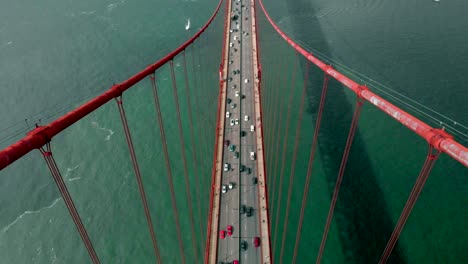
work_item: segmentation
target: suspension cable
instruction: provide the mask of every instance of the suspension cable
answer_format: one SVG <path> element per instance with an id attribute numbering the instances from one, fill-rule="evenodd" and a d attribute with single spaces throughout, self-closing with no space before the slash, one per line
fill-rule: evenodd
<path id="1" fill-rule="evenodd" d="M 282 238 L 280 256 L 278 263 L 282 263 L 286 237 L 286 232 L 288 224 L 289 215 L 289 211 L 293 186 L 295 175 L 295 168 L 297 156 L 298 147 L 299 143 L 300 132 L 304 107 L 304 104 L 306 95 L 306 91 L 305 86 L 303 88 L 300 105 L 298 119 L 297 119 L 295 139 L 291 168 L 289 181 L 286 210 L 284 215 L 285 219 L 284 221 Z M 308 62 L 306 68 L 309 67 Z M 307 68 L 306 73 L 308 70 Z M 305 78 L 304 81 L 305 83 Z"/>
<path id="2" fill-rule="evenodd" d="M 168 185 L 169 185 L 171 196 L 171 201 L 172 207 L 174 214 L 177 234 L 180 252 L 181 254 L 182 263 L 185 263 L 185 257 L 182 239 L 178 212 L 173 184 L 173 178 L 172 173 L 167 146 L 166 136 L 165 136 L 163 120 L 161 112 L 158 94 L 156 84 L 155 78 L 155 74 L 151 75 L 152 91 L 153 89 L 154 101 L 155 105 L 157 114 L 157 120 L 159 128 L 165 159 L 167 174 Z"/>
<path id="3" fill-rule="evenodd" d="M 200 79 L 198 75 L 198 62 L 195 58 L 195 55 L 199 55 L 197 56 L 200 57 L 200 49 L 198 43 L 194 43 L 191 55 L 192 62 L 192 66 L 194 85 L 194 90 L 195 94 L 194 98 L 195 110 L 196 110 L 195 114 L 198 114 L 198 119 L 193 119 L 197 122 L 195 123 L 197 130 L 196 128 L 197 134 L 198 144 L 197 144 L 201 154 L 199 170 L 200 180 L 201 183 L 205 179 L 204 160 L 206 159 L 206 155 L 203 151 L 202 136 L 200 128 L 202 119 L 199 117 L 201 116 L 200 111 L 200 107 L 198 98 L 197 94 L 200 90 L 200 85 L 199 83 Z M 203 238 L 203 233 L 204 221 L 200 220 L 200 229 L 201 235 Z M 199 210 L 201 213 L 201 203 Z"/>
<path id="4" fill-rule="evenodd" d="M 39 149 L 43 156 L 55 182 L 60 192 L 63 199 L 72 218 L 91 259 L 94 264 L 99 264 L 100 261 L 95 251 L 91 241 L 85 228 L 83 224 L 69 192 L 64 182 L 59 169 L 52 154 L 50 142 L 46 144 L 46 148 L 42 147 Z"/>
<path id="5" fill-rule="evenodd" d="M 440 154 L 440 150 L 435 150 L 433 146 L 430 143 L 429 146 L 428 153 L 424 164 L 415 183 L 403 210 L 388 242 L 379 262 L 379 264 L 385 264 L 387 261 L 401 233 L 418 198 L 423 188 L 434 165 Z"/>
<path id="6" fill-rule="evenodd" d="M 282 199 L 284 173 L 286 156 L 286 152 L 288 144 L 289 129 L 291 112 L 291 108 L 294 96 L 293 97 L 293 92 L 295 85 L 297 73 L 297 63 L 295 63 L 294 68 L 292 72 L 292 79 L 290 84 L 289 95 L 288 105 L 287 109 L 286 124 L 285 132 L 283 142 L 283 149 L 282 154 L 280 171 L 279 186 L 278 199 L 277 199 L 275 223 L 274 236 L 273 244 L 276 246 L 276 239 L 278 236 L 278 232 L 280 211 Z M 297 52 L 295 52 L 295 57 L 297 60 Z M 281 263 L 281 257 L 279 262 Z"/>
<path id="7" fill-rule="evenodd" d="M 174 64 L 172 59 L 170 63 L 172 83 L 173 83 L 173 92 L 176 109 L 177 117 L 178 129 L 181 147 L 181 150 L 183 165 L 185 183 L 185 189 L 190 220 L 191 224 L 192 240 L 192 244 L 194 251 L 195 256 L 195 260 L 198 260 L 198 254 L 195 239 L 195 233 L 193 211 L 191 201 L 192 201 L 190 189 L 190 182 L 188 176 L 188 172 L 187 161 L 185 151 L 186 151 L 182 128 L 182 124 L 180 110 L 177 86 L 174 69 Z"/>
<path id="8" fill-rule="evenodd" d="M 343 155 L 337 179 L 335 186 L 333 195 L 324 230 L 321 243 L 317 257 L 316 264 L 320 264 L 325 246 L 328 234 L 329 228 L 330 227 L 334 212 L 334 210 L 337 200 L 340 188 L 347 162 L 352 144 L 357 127 L 363 103 L 362 99 L 357 95 L 357 101 L 351 125 L 348 136 Z"/>
<path id="9" fill-rule="evenodd" d="M 321 122 L 328 88 L 329 76 L 325 71 L 323 82 L 322 90 L 318 112 L 313 137 L 309 158 L 308 164 L 308 168 L 303 193 L 303 197 L 301 205 L 301 210 L 297 229 L 296 236 L 294 251 L 293 256 L 292 263 L 296 263 L 296 259 L 297 257 L 302 228 L 306 205 L 307 202 L 313 168 L 314 159 L 317 147 L 318 139 L 319 132 L 321 127 Z M 309 78 L 308 71 L 310 64 L 307 60 L 307 68 L 304 86 L 304 90 L 305 89 Z"/>
<path id="10" fill-rule="evenodd" d="M 154 226 L 152 221 L 150 212 L 142 180 L 140 171 L 135 152 L 125 112 L 123 105 L 122 97 L 115 99 L 117 103 L 125 135 L 131 158 L 140 195 L 142 201 L 145 214 L 150 234 L 152 240 L 153 248 L 158 263 L 162 263 L 158 245 L 155 234 L 153 226 Z"/>
<path id="11" fill-rule="evenodd" d="M 280 74 L 284 72 L 284 71 L 281 66 L 284 66 L 284 64 L 280 64 L 280 66 L 278 66 L 279 70 L 278 74 L 276 76 L 276 82 L 272 85 L 274 85 L 274 88 L 271 102 L 270 109 L 268 112 L 270 113 L 270 120 L 272 131 L 271 135 L 269 139 L 267 146 L 271 146 L 270 148 L 268 162 L 268 171 L 270 171 L 270 175 L 273 175 L 273 157 L 274 153 L 273 148 L 274 150 L 273 144 L 274 140 L 276 137 L 277 129 L 275 129 L 277 125 L 277 118 L 274 118 L 273 110 L 278 104 L 279 98 L 280 84 L 282 75 Z M 272 186 L 272 182 L 271 181 L 270 186 Z M 271 199 L 270 202 L 272 202 Z"/>
<path id="12" fill-rule="evenodd" d="M 184 69 L 185 87 L 185 91 L 187 100 L 188 112 L 190 128 L 190 133 L 192 149 L 192 153 L 194 165 L 195 184 L 196 192 L 196 196 L 198 211 L 197 209 L 198 216 L 198 220 L 200 232 L 202 232 L 202 228 L 201 224 L 202 220 L 201 213 L 200 185 L 199 173 L 198 172 L 197 154 L 195 146 L 195 141 L 193 125 L 192 108 L 191 109 L 192 104 L 191 101 L 189 84 L 187 68 L 186 63 L 187 65 L 186 58 L 186 52 L 184 49 L 183 53 L 183 65 Z"/>
<path id="13" fill-rule="evenodd" d="M 276 133 L 275 134 L 274 138 L 272 140 L 272 144 L 277 143 L 273 146 L 276 146 L 276 151 L 273 153 L 271 163 L 271 170 L 270 170 L 273 174 L 274 176 L 273 181 L 272 196 L 270 211 L 272 213 L 274 212 L 273 207 L 274 209 L 274 203 L 276 191 L 276 186 L 277 174 L 278 176 L 277 169 L 276 171 L 279 156 L 278 154 L 280 146 L 281 130 L 282 113 L 281 108 L 279 105 L 280 99 L 279 101 L 282 80 L 280 78 L 280 81 L 277 86 L 277 96 L 275 105 L 279 110 L 280 108 L 280 114 L 278 119 L 274 117 L 275 124 L 274 129 Z M 286 80 L 286 77 L 284 73 L 286 71 L 281 71 L 283 72 L 284 80 Z M 277 219 L 275 219 L 274 225 L 276 225 L 276 223 Z"/>

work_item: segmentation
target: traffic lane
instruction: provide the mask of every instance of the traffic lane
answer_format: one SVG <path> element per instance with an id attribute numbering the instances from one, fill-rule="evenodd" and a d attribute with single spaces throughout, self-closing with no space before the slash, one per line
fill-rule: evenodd
<path id="1" fill-rule="evenodd" d="M 239 195 L 239 191 L 238 189 L 232 190 L 227 193 L 222 194 L 221 201 L 220 228 L 220 230 L 224 229 L 230 224 L 234 224 L 235 229 L 239 229 L 239 226 L 232 222 L 233 215 L 232 211 L 234 207 L 238 207 Z M 227 260 L 235 254 L 238 250 L 239 243 L 235 240 L 230 239 L 224 243 L 219 243 L 219 256 Z M 225 125 L 228 129 L 225 129 L 225 139 L 229 138 L 233 145 L 234 144 L 239 145 L 238 137 L 239 133 L 237 129 L 229 129 L 230 126 L 230 118 L 226 120 Z M 228 185 L 229 182 L 234 182 L 238 181 L 235 173 L 231 173 L 235 170 L 231 169 L 228 173 L 223 171 L 222 178 L 222 184 Z M 223 161 L 230 163 L 236 163 L 232 153 L 230 154 L 227 150 L 223 156 Z M 232 115 L 236 115 L 239 111 L 237 107 L 233 109 L 231 109 Z"/>

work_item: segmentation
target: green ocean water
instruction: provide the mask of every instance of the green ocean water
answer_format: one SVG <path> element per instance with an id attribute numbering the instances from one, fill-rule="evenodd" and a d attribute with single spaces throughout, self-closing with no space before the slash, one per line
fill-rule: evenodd
<path id="1" fill-rule="evenodd" d="M 0 0 L 0 147 L 4 147 L 22 135 L 35 123 L 44 124 L 133 74 L 161 57 L 186 39 L 208 19 L 215 7 L 215 1 L 51 1 L 41 2 Z M 274 18 L 283 29 L 307 46 L 463 124 L 468 123 L 468 111 L 465 68 L 468 64 L 466 1 L 412 1 L 284 1 L 274 0 L 265 3 Z M 103 263 L 154 263 L 154 255 L 115 102 L 110 103 L 55 138 L 52 147 L 59 166 L 96 249 Z M 322 263 L 376 263 L 415 180 L 426 153 L 426 143 L 368 105 L 363 111 Z M 195 250 L 201 256 L 204 245 L 215 128 L 222 20 L 218 19 L 214 28 L 187 53 L 195 137 L 193 146 L 188 127 L 188 112 L 181 57 L 174 62 L 179 95 L 194 212 L 197 248 L 193 249 L 177 125 L 169 66 L 164 68 L 156 75 L 168 146 L 187 259 L 195 259 Z M 289 263 L 291 259 L 322 77 L 321 73 L 311 68 L 308 78 L 307 97 L 301 130 L 283 259 L 279 260 L 286 200 L 303 78 L 297 77 L 289 121 L 287 125 L 289 85 L 293 78 L 294 55 L 277 37 L 259 13 L 261 54 L 264 73 L 264 102 L 266 151 L 270 178 L 278 177 L 274 196 L 270 193 L 272 229 L 278 224 L 274 252 L 277 263 Z M 0 263 L 89 263 L 89 258 L 55 186 L 37 150 L 0 173 Z M 391 261 L 395 263 L 467 263 L 465 217 L 467 170 L 443 155 L 436 165 L 402 235 Z M 180 259 L 162 149 L 148 79 L 124 95 L 124 101 L 164 263 L 180 263 Z M 332 81 L 323 121 L 298 258 L 299 263 L 309 263 L 315 260 L 354 104 L 354 96 Z M 276 78 L 282 71 L 288 76 L 279 86 Z M 276 210 L 279 190 L 282 194 L 278 220 Z M 277 103 L 273 102 L 275 88 L 281 96 Z M 295 69 L 304 74 L 304 60 Z M 186 31 L 184 27 L 190 17 L 192 30 Z M 282 168 L 284 174 L 282 187 L 278 184 Z M 198 154 L 198 161 L 193 163 L 192 152 Z M 431 118 L 421 115 L 422 120 L 433 122 Z M 282 165 L 283 145 L 287 151 Z M 460 142 L 467 145 L 465 138 L 459 135 Z M 288 138 L 283 136 L 289 126 Z"/>

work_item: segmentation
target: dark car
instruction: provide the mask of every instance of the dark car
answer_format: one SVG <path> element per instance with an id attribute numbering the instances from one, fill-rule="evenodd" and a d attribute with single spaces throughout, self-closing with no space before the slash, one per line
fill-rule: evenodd
<path id="1" fill-rule="evenodd" d="M 254 185 L 258 183 L 258 178 L 256 177 L 252 177 L 252 182 Z"/>
<path id="2" fill-rule="evenodd" d="M 235 149 L 235 145 L 231 145 L 229 148 L 230 153 L 231 152 L 234 152 L 236 148 Z"/>
<path id="3" fill-rule="evenodd" d="M 240 214 L 244 214 L 246 211 L 246 206 L 244 205 L 243 204 L 240 208 Z"/>
<path id="4" fill-rule="evenodd" d="M 228 105 L 229 104 L 230 104 L 232 100 L 229 98 L 227 100 Z"/>
<path id="5" fill-rule="evenodd" d="M 246 212 L 247 213 L 247 217 L 249 217 L 253 215 L 253 207 L 249 207 Z"/>
<path id="6" fill-rule="evenodd" d="M 229 140 L 225 140 L 224 142 L 224 146 L 226 146 L 226 147 L 230 145 L 230 141 Z"/>
<path id="7" fill-rule="evenodd" d="M 251 174 L 251 168 L 247 168 L 246 172 L 247 174 Z"/>
<path id="8" fill-rule="evenodd" d="M 241 173 L 242 172 L 245 170 L 245 166 L 244 165 L 240 165 L 239 169 Z"/>
<path id="9" fill-rule="evenodd" d="M 240 246 L 242 251 L 246 251 L 247 249 L 247 241 L 243 240 L 243 242 L 242 240 Z"/>

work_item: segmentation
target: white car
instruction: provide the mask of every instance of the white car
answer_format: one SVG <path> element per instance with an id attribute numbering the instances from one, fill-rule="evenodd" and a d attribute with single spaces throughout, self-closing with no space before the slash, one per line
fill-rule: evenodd
<path id="1" fill-rule="evenodd" d="M 255 152 L 250 152 L 250 158 L 252 161 L 255 160 L 256 156 L 255 157 Z"/>
<path id="2" fill-rule="evenodd" d="M 233 126 L 234 124 L 234 119 L 231 119 L 230 122 L 230 126 Z"/>
<path id="3" fill-rule="evenodd" d="M 233 108 L 233 110 L 236 106 L 236 104 L 234 102 L 232 105 L 231 103 L 231 108 Z"/>
<path id="4" fill-rule="evenodd" d="M 239 91 L 236 91 L 235 96 L 238 97 L 239 95 Z"/>
<path id="5" fill-rule="evenodd" d="M 247 83 L 250 81 L 247 79 L 245 79 L 244 82 Z"/>
<path id="6" fill-rule="evenodd" d="M 253 125 L 250 126 L 250 131 L 253 132 L 255 131 L 255 126 Z"/>
<path id="7" fill-rule="evenodd" d="M 238 125 L 239 123 L 239 119 L 235 119 L 235 124 Z"/>
<path id="8" fill-rule="evenodd" d="M 233 189 L 233 185 L 234 185 L 231 181 L 228 186 L 228 188 L 232 190 Z"/>
<path id="9" fill-rule="evenodd" d="M 226 193 L 227 191 L 227 186 L 226 185 L 222 185 L 222 193 Z"/>
<path id="10" fill-rule="evenodd" d="M 229 118 L 231 116 L 230 112 L 226 112 L 226 118 Z"/>
<path id="11" fill-rule="evenodd" d="M 234 44 L 231 42 L 229 44 L 230 47 L 233 47 Z"/>
<path id="12" fill-rule="evenodd" d="M 249 121 L 249 116 L 247 115 L 245 115 L 244 119 L 245 121 Z"/>
<path id="13" fill-rule="evenodd" d="M 224 166 L 224 171 L 228 171 L 230 167 L 229 163 L 225 163 Z"/>

